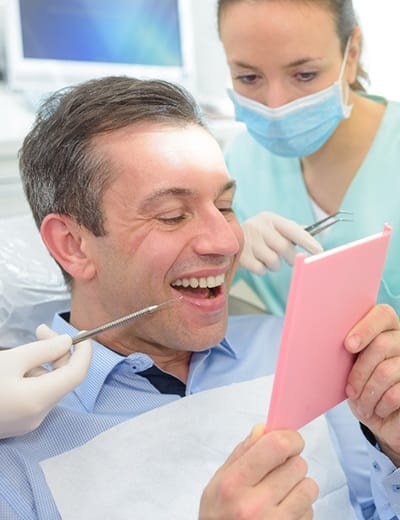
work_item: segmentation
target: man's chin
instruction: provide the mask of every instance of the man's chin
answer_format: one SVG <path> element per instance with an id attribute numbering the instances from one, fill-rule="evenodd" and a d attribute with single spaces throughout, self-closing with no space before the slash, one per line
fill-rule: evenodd
<path id="1" fill-rule="evenodd" d="M 199 331 L 197 333 L 193 333 L 192 338 L 190 345 L 190 350 L 195 351 L 203 351 L 220 343 L 225 336 L 226 330 L 226 326 L 225 324 L 222 326 L 218 326 L 204 327 Z"/>

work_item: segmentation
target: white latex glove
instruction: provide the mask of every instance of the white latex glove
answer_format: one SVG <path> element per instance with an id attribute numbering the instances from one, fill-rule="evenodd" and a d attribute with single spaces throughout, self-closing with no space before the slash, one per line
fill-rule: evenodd
<path id="1" fill-rule="evenodd" d="M 299 252 L 296 248 L 295 244 L 300 246 L 312 254 L 323 252 L 322 246 L 300 225 L 293 221 L 276 214 L 269 212 L 262 212 L 257 215 L 249 219 L 242 224 L 242 228 L 244 232 L 245 240 L 244 247 L 240 259 L 240 266 L 256 274 L 263 275 L 267 270 L 275 272 L 279 271 L 282 265 L 281 259 L 283 258 L 289 265 L 293 265 L 295 257 Z"/>
<path id="2" fill-rule="evenodd" d="M 67 335 L 57 335 L 46 326 L 42 324 L 36 331 L 39 341 L 34 342 L 0 352 L 0 438 L 18 435 L 31 431 L 39 425 L 54 405 L 65 395 L 82 382 L 85 377 L 90 364 L 92 351 L 90 339 L 77 344 L 72 354 L 70 353 L 71 337 Z M 52 370 L 47 370 L 40 366 L 46 363 L 52 363 Z"/>

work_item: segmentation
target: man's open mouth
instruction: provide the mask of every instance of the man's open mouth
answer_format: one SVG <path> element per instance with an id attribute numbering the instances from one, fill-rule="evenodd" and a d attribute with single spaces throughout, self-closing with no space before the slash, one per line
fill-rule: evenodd
<path id="1" fill-rule="evenodd" d="M 196 278 L 195 277 L 178 279 L 171 284 L 173 287 L 183 294 L 189 295 L 193 297 L 204 299 L 209 298 L 214 298 L 221 293 L 221 288 L 224 284 L 225 278 L 225 274 L 219 274 L 221 275 Z"/>

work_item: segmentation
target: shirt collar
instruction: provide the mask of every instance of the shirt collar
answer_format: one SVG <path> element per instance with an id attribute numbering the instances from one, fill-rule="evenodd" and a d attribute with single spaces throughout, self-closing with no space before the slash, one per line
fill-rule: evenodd
<path id="1" fill-rule="evenodd" d="M 225 336 L 217 346 L 222 350 L 225 351 L 228 355 L 233 357 L 234 359 L 238 359 L 238 354 L 237 349 L 234 348 Z"/>
<path id="2" fill-rule="evenodd" d="M 92 340 L 93 351 L 92 360 L 86 377 L 83 383 L 76 388 L 74 392 L 87 410 L 93 410 L 95 403 L 107 377 L 117 365 L 123 361 L 125 357 L 111 350 L 94 340 Z M 67 322 L 63 315 L 56 314 L 53 320 L 52 329 L 61 334 L 67 334 L 73 336 L 77 334 L 78 330 Z"/>
<path id="3" fill-rule="evenodd" d="M 115 352 L 96 341 L 92 340 L 93 351 L 92 360 L 86 377 L 82 384 L 77 387 L 74 391 L 77 396 L 87 410 L 92 412 L 97 399 L 106 379 L 116 366 L 127 358 Z M 60 334 L 76 335 L 79 331 L 67 321 L 69 314 L 62 313 L 54 316 L 52 327 L 53 330 Z M 232 356 L 235 360 L 238 357 L 236 350 L 230 343 L 226 337 L 219 344 L 209 349 L 205 352 L 211 353 L 214 349 L 225 352 L 228 356 Z"/>

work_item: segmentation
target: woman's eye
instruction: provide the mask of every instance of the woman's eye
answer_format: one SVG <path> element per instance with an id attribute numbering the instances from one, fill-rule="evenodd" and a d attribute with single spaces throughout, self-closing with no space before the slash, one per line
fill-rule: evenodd
<path id="1" fill-rule="evenodd" d="M 303 82 L 307 82 L 313 80 L 317 75 L 317 73 L 315 72 L 301 72 L 296 74 L 296 78 L 300 81 Z"/>
<path id="2" fill-rule="evenodd" d="M 233 80 L 238 81 L 244 84 L 250 84 L 254 83 L 257 79 L 258 76 L 255 74 L 245 74 L 241 75 L 238 75 L 233 78 L 235 79 Z"/>

